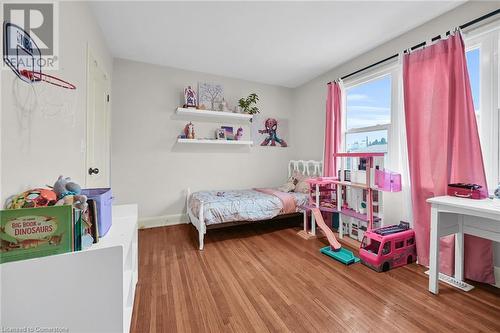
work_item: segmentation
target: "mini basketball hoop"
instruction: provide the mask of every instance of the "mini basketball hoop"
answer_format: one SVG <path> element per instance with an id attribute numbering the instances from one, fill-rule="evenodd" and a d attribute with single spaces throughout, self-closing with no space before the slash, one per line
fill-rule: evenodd
<path id="1" fill-rule="evenodd" d="M 54 76 L 37 72 L 29 71 L 25 69 L 20 72 L 22 76 L 26 78 L 32 82 L 41 81 L 57 86 L 63 88 L 75 90 L 76 86 L 68 82 Z"/>
<path id="2" fill-rule="evenodd" d="M 45 82 L 58 87 L 75 90 L 76 86 L 66 81 L 51 75 L 42 73 L 42 66 L 43 62 L 40 50 L 35 42 L 26 31 L 19 26 L 9 22 L 4 22 L 3 60 L 12 71 L 16 74 L 18 78 L 27 83 Z"/>
<path id="3" fill-rule="evenodd" d="M 76 86 L 60 78 L 41 72 L 44 68 L 46 59 L 42 58 L 41 52 L 34 39 L 24 30 L 20 26 L 6 21 L 3 25 L 3 60 L 6 65 L 17 76 L 12 82 L 13 98 L 22 135 L 21 136 L 23 147 L 29 147 L 30 134 L 33 114 L 37 112 L 45 118 L 56 118 L 67 122 L 72 126 L 76 126 L 75 108 L 78 96 Z M 38 84 L 42 82 L 49 84 Z"/>

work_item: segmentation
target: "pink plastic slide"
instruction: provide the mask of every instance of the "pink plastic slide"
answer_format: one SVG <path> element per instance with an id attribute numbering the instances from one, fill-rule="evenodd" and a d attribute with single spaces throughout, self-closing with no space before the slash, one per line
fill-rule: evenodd
<path id="1" fill-rule="evenodd" d="M 329 242 L 332 249 L 335 250 L 339 250 L 341 247 L 341 245 L 337 240 L 334 234 L 330 228 L 325 224 L 324 220 L 320 211 L 318 208 L 312 208 L 311 210 L 317 224 L 326 236 Z"/>

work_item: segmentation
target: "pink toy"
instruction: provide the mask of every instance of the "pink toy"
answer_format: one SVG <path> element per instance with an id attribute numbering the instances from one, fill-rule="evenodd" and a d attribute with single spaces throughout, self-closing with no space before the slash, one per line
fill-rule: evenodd
<path id="1" fill-rule="evenodd" d="M 313 215 L 314 215 L 317 224 L 326 236 L 329 243 L 332 249 L 336 251 L 340 250 L 341 246 L 341 245 L 337 240 L 334 234 L 330 228 L 325 223 L 320 210 L 317 208 L 312 208 L 311 210 Z"/>
<path id="2" fill-rule="evenodd" d="M 375 169 L 375 184 L 377 188 L 383 191 L 396 192 L 401 191 L 401 174 L 397 173 L 387 170 L 381 170 Z"/>
<path id="3" fill-rule="evenodd" d="M 336 186 L 334 181 L 338 180 L 334 177 L 317 177 L 305 180 L 309 185 L 310 189 L 309 194 L 309 205 L 313 205 L 318 208 L 322 206 L 331 206 L 333 209 L 336 205 Z"/>
<path id="4" fill-rule="evenodd" d="M 393 225 L 366 231 L 360 248 L 359 255 L 363 264 L 379 272 L 384 272 L 390 269 L 412 263 L 416 260 L 415 231 L 409 228 L 409 223 L 402 222 L 398 225 Z"/>
<path id="5" fill-rule="evenodd" d="M 241 127 L 239 127 L 235 136 L 235 140 L 241 140 L 243 136 L 243 128 Z"/>

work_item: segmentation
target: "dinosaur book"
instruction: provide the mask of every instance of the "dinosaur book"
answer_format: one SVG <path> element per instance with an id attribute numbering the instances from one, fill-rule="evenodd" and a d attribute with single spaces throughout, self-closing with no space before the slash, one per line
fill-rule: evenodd
<path id="1" fill-rule="evenodd" d="M 64 206 L 56 206 L 35 208 L 13 209 L 0 211 L 0 263 L 28 259 L 73 251 L 73 213 L 71 205 Z"/>

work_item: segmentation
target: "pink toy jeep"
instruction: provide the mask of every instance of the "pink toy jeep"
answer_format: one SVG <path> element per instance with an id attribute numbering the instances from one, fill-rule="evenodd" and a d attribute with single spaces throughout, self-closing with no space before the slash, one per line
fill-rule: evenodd
<path id="1" fill-rule="evenodd" d="M 412 263 L 416 260 L 415 232 L 409 228 L 409 223 L 402 222 L 398 225 L 393 225 L 380 228 L 365 232 L 359 253 L 362 263 L 378 272 L 384 272 L 390 269 Z"/>

